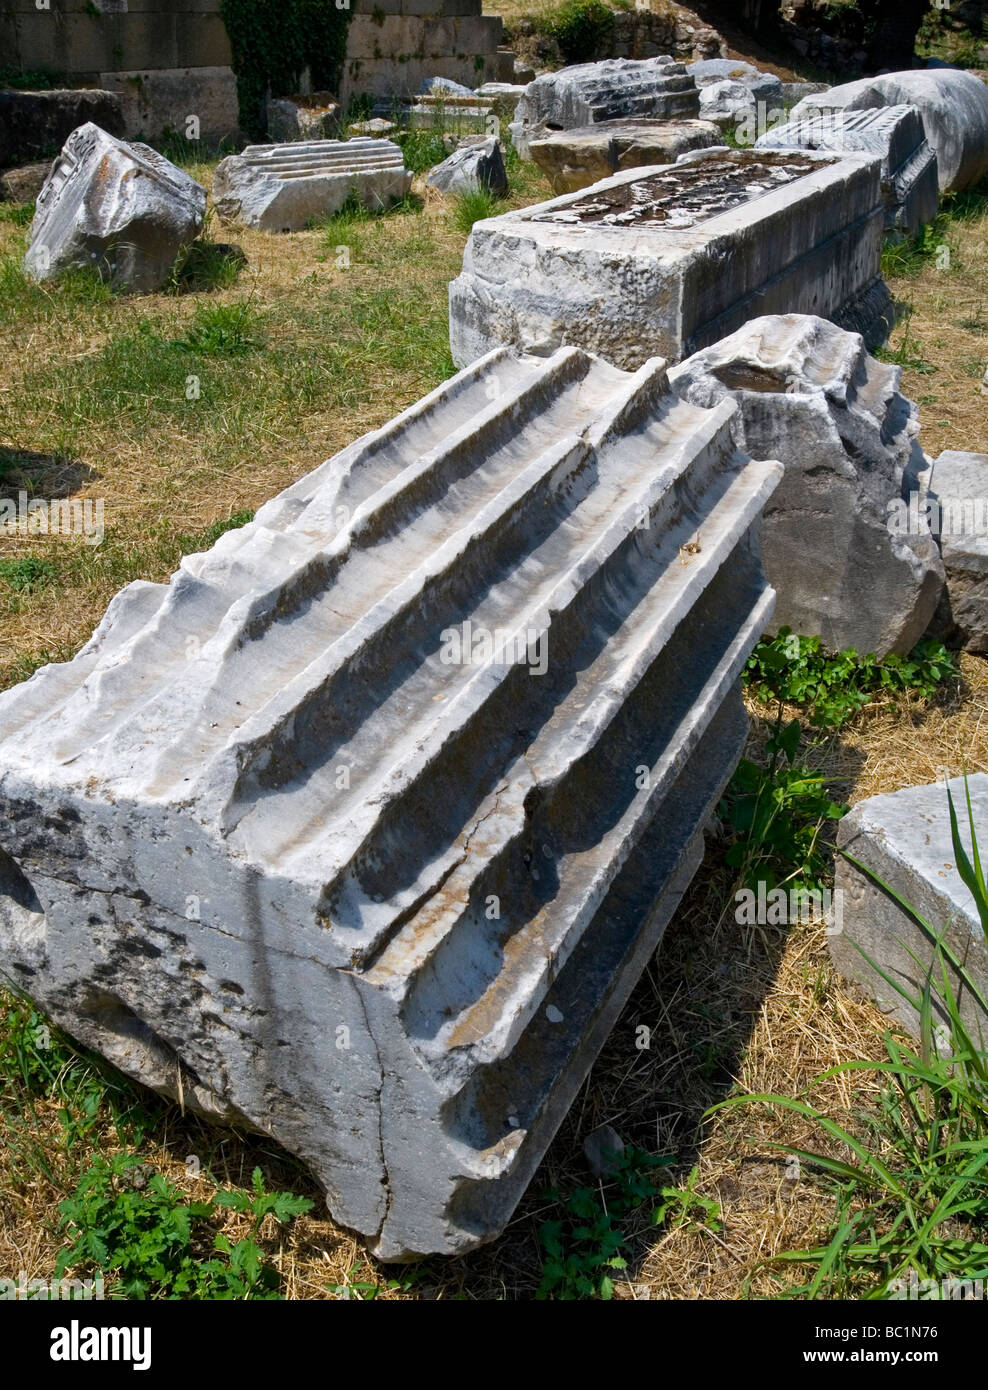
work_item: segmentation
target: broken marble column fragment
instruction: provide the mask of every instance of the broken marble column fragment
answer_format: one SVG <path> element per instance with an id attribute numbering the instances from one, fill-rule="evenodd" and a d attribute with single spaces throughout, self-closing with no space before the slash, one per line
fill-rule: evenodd
<path id="1" fill-rule="evenodd" d="M 275 145 L 248 146 L 241 154 L 228 156 L 217 165 L 212 192 L 220 219 L 275 233 L 302 230 L 311 222 L 333 215 L 353 196 L 371 210 L 382 210 L 408 194 L 413 175 L 405 168 L 401 149 L 390 140 L 363 136 L 345 141 L 323 140 Z"/>
<path id="2" fill-rule="evenodd" d="M 919 1034 L 919 1012 L 898 990 L 919 1000 L 932 965 L 931 1003 L 934 1025 L 949 1026 L 933 937 L 873 880 L 875 874 L 923 917 L 935 933 L 944 932 L 944 965 L 963 1017 L 976 1044 L 988 1045 L 988 1014 L 977 996 L 988 1001 L 988 951 L 975 900 L 961 878 L 951 832 L 947 785 L 953 798 L 961 841 L 970 859 L 972 841 L 963 776 L 909 788 L 860 800 L 839 823 L 837 846 L 870 870 L 870 875 L 839 853 L 828 935 L 831 958 L 844 976 L 861 984 L 885 1012 L 912 1033 Z M 988 835 L 988 774 L 973 774 L 968 779 L 974 828 L 982 854 Z M 975 990 L 960 978 L 947 953 L 962 962 Z"/>
<path id="3" fill-rule="evenodd" d="M 510 132 L 520 157 L 529 159 L 529 142 L 552 131 L 587 126 L 604 120 L 650 118 L 665 120 L 698 117 L 700 101 L 696 83 L 683 64 L 665 56 L 639 60 L 621 58 L 571 66 L 539 77 L 529 84 L 516 106 Z"/>
<path id="4" fill-rule="evenodd" d="M 732 440 L 733 402 L 701 410 L 673 395 L 660 360 L 630 376 L 573 347 L 543 357 L 497 350 L 294 484 L 206 554 L 188 556 L 169 584 L 133 583 L 115 598 L 95 635 L 71 663 L 47 666 L 0 698 L 0 969 L 71 1033 L 130 1074 L 204 1112 L 261 1130 L 300 1158 L 322 1184 L 335 1219 L 365 1234 L 382 1259 L 468 1250 L 502 1231 L 702 858 L 703 827 L 740 755 L 747 732 L 739 675 L 773 608 L 757 544 L 760 514 L 782 471 L 778 463 L 749 461 Z"/>
<path id="5" fill-rule="evenodd" d="M 937 635 L 980 655 L 988 655 L 988 454 L 949 450 L 941 453 L 933 463 L 929 483 L 929 516 L 940 543 L 946 578 L 946 588 L 934 625 Z"/>
<path id="6" fill-rule="evenodd" d="M 833 111 L 775 126 L 757 139 L 756 148 L 816 149 L 867 154 L 872 153 L 881 158 L 883 186 L 887 206 L 886 227 L 913 235 L 921 224 L 933 222 L 938 210 L 937 155 L 927 140 L 918 109 L 910 106 L 892 106 L 874 109 Z"/>
<path id="7" fill-rule="evenodd" d="M 207 192 L 183 171 L 145 144 L 120 141 L 90 122 L 74 131 L 53 164 L 38 197 L 23 269 L 36 281 L 55 278 L 69 269 L 93 268 L 119 291 L 154 292 L 166 282 L 180 250 L 195 240 L 203 225 Z"/>
<path id="8" fill-rule="evenodd" d="M 988 172 L 988 86 L 972 72 L 945 68 L 892 72 L 847 83 L 805 98 L 792 110 L 791 119 L 800 120 L 822 111 L 855 110 L 913 104 L 919 111 L 928 141 L 937 154 L 939 187 L 941 192 L 963 189 L 978 183 Z"/>
<path id="9" fill-rule="evenodd" d="M 656 354 L 677 361 L 765 313 L 815 312 L 862 331 L 873 344 L 884 340 L 892 317 L 891 297 L 879 273 L 885 214 L 878 158 L 811 151 L 745 151 L 716 147 L 687 154 L 671 165 L 625 171 L 583 190 L 475 223 L 464 251 L 462 274 L 450 285 L 450 344 L 454 362 L 462 367 L 500 343 L 525 348 L 575 343 L 628 370 Z"/>
<path id="10" fill-rule="evenodd" d="M 763 528 L 765 570 L 778 595 L 773 626 L 816 637 L 832 652 L 854 647 L 861 654 L 908 653 L 924 633 L 941 597 L 945 572 L 926 518 L 924 497 L 929 464 L 918 443 L 917 407 L 900 394 L 901 369 L 869 357 L 860 337 L 818 317 L 793 315 L 756 319 L 732 335 L 693 356 L 669 374 L 676 391 L 693 404 L 711 407 L 729 397 L 738 403 L 738 444 L 753 456 L 778 458 L 785 466 L 785 478 L 766 509 Z"/>

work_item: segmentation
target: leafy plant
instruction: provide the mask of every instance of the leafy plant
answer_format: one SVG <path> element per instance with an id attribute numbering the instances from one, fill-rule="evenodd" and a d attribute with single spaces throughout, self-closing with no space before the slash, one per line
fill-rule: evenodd
<path id="1" fill-rule="evenodd" d="M 57 575 L 56 567 L 52 563 L 33 556 L 27 556 L 14 560 L 0 561 L 0 579 L 6 582 L 13 591 L 28 593 L 54 582 Z"/>
<path id="2" fill-rule="evenodd" d="M 391 1278 L 382 1284 L 373 1279 L 353 1280 L 348 1279 L 346 1283 L 331 1283 L 326 1286 L 328 1291 L 334 1294 L 338 1299 L 349 1301 L 374 1301 L 382 1292 L 394 1290 L 406 1292 L 414 1286 L 421 1272 L 421 1266 L 415 1266 L 404 1272 L 400 1278 Z"/>
<path id="3" fill-rule="evenodd" d="M 276 96 L 288 96 L 298 91 L 303 73 L 308 68 L 314 90 L 336 91 L 343 68 L 351 9 L 317 0 L 221 0 L 220 10 L 230 41 L 237 84 L 240 123 L 249 135 L 258 136 L 266 131 L 265 101 L 269 91 Z"/>
<path id="4" fill-rule="evenodd" d="M 539 1300 L 610 1299 L 613 1295 L 615 1274 L 627 1269 L 628 1221 L 644 1204 L 657 1198 L 656 1172 L 676 1161 L 672 1156 L 656 1156 L 630 1146 L 612 1159 L 610 1182 L 604 1190 L 581 1186 L 564 1198 L 555 1188 L 547 1193 L 549 1199 L 563 1208 L 562 1217 L 542 1223 L 538 1238 L 545 1252 L 541 1282 L 535 1297 Z"/>
<path id="5" fill-rule="evenodd" d="M 956 658 L 939 642 L 923 640 L 906 659 L 891 653 L 879 662 L 873 654 L 861 656 L 851 648 L 834 656 L 824 650 L 818 637 L 798 636 L 784 626 L 774 638 L 762 638 L 755 648 L 744 671 L 748 692 L 763 703 L 778 701 L 803 707 L 811 727 L 839 729 L 877 695 L 908 694 L 929 700 L 947 681 L 960 679 Z"/>
<path id="6" fill-rule="evenodd" d="M 548 32 L 556 41 L 566 63 L 579 63 L 591 61 L 599 56 L 613 29 L 615 21 L 614 11 L 602 0 L 565 0 L 564 4 L 553 15 Z"/>
<path id="7" fill-rule="evenodd" d="M 830 866 L 820 838 L 824 823 L 841 818 L 847 808 L 833 801 L 826 790 L 822 775 L 795 763 L 801 732 L 798 719 L 782 726 L 780 721 L 765 746 L 769 761 L 766 767 L 746 759 L 740 762 L 719 806 L 719 814 L 736 835 L 725 856 L 726 862 L 738 871 L 738 882 L 755 890 L 761 882 L 769 890 L 784 883 L 795 890 L 819 890 Z"/>
<path id="8" fill-rule="evenodd" d="M 674 1229 L 685 1227 L 705 1228 L 714 1232 L 721 1232 L 720 1205 L 711 1199 L 705 1198 L 695 1191 L 700 1168 L 694 1165 L 683 1187 L 662 1187 L 660 1194 L 662 1200 L 653 1214 L 653 1220 L 656 1225 L 667 1225 Z"/>
<path id="9" fill-rule="evenodd" d="M 928 967 L 911 951 L 925 980 L 918 994 L 890 976 L 862 950 L 861 954 L 915 1012 L 919 1022 L 918 1048 L 884 1033 L 885 1061 L 849 1061 L 824 1072 L 801 1096 L 753 1095 L 734 1097 L 716 1107 L 759 1104 L 786 1109 L 809 1121 L 831 1140 L 836 1152 L 771 1145 L 796 1159 L 835 1193 L 835 1214 L 828 1238 L 817 1246 L 785 1252 L 758 1267 L 801 1266 L 813 1271 L 807 1282 L 782 1289 L 782 1298 L 889 1298 L 911 1276 L 934 1281 L 932 1296 L 943 1295 L 944 1281 L 984 1280 L 988 1275 L 988 1056 L 981 1035 L 976 1042 L 961 1013 L 952 977 L 960 982 L 988 1021 L 988 1004 L 965 968 L 947 946 L 938 930 L 867 866 L 846 856 L 917 923 L 934 946 Z M 805 1098 L 817 1087 L 838 1075 L 876 1076 L 883 1082 L 877 1102 L 856 1112 L 857 1125 L 840 1125 Z M 970 858 L 960 837 L 953 798 L 947 789 L 953 851 L 961 878 L 973 896 L 984 935 L 988 925 L 988 900 L 968 792 L 967 801 L 972 850 Z M 934 997 L 947 1025 L 934 1026 Z"/>
<path id="10" fill-rule="evenodd" d="M 253 1170 L 251 1191 L 219 1190 L 209 1202 L 186 1202 L 178 1188 L 157 1172 L 148 1177 L 145 1163 L 135 1154 L 121 1153 L 109 1159 L 97 1154 L 71 1197 L 60 1204 L 61 1226 L 72 1242 L 57 1256 L 56 1275 L 81 1266 L 115 1276 L 112 1297 L 228 1300 L 281 1298 L 279 1277 L 255 1239 L 262 1221 L 269 1215 L 284 1225 L 312 1207 L 310 1200 L 285 1193 L 267 1193 L 260 1168 Z M 214 1227 L 217 1212 L 231 1210 L 251 1218 L 250 1236 L 236 1242 Z M 213 1255 L 200 1253 L 211 1234 Z"/>

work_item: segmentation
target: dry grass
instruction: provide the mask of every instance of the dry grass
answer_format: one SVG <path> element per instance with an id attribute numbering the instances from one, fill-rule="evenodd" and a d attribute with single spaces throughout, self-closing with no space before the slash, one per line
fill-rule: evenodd
<path id="1" fill-rule="evenodd" d="M 0 404 L 9 434 L 0 443 L 43 456 L 22 475 L 44 492 L 53 486 L 107 499 L 109 562 L 66 565 L 55 587 L 11 601 L 0 636 L 0 664 L 13 679 L 19 659 L 74 649 L 88 633 L 124 574 L 162 580 L 169 573 L 174 537 L 261 502 L 364 431 L 420 396 L 442 373 L 439 356 L 402 355 L 383 329 L 370 341 L 355 340 L 348 312 L 368 294 L 393 294 L 398 312 L 418 315 L 424 344 L 435 346 L 435 322 L 443 323 L 446 282 L 457 270 L 464 239 L 431 193 L 422 211 L 356 228 L 351 268 L 338 270 L 319 230 L 281 239 L 242 233 L 250 267 L 239 284 L 210 296 L 161 296 L 73 308 L 57 302 L 0 324 Z M 852 1058 L 881 1057 L 881 1015 L 834 976 L 820 927 L 742 927 L 733 920 L 730 874 L 716 852 L 709 855 L 502 1240 L 457 1262 L 427 1261 L 408 1282 L 400 1270 L 374 1265 L 360 1240 L 317 1213 L 262 1234 L 291 1298 L 334 1298 L 334 1286 L 367 1280 L 383 1284 L 381 1298 L 529 1299 L 540 1283 L 539 1227 L 552 1210 L 544 1189 L 570 1190 L 589 1181 L 581 1150 L 583 1136 L 605 1122 L 643 1149 L 676 1155 L 666 1180 L 679 1182 L 698 1164 L 698 1191 L 722 1205 L 723 1230 L 690 1227 L 658 1231 L 643 1221 L 622 1297 L 733 1299 L 776 1287 L 760 1263 L 776 1252 L 819 1238 L 833 1213 L 832 1199 L 808 1177 L 793 1182 L 770 1142 L 801 1145 L 814 1139 L 796 1116 L 759 1109 L 704 1113 L 736 1087 L 793 1095 L 829 1066 Z M 92 372 L 94 393 L 106 345 L 145 322 L 176 336 L 190 323 L 197 301 L 240 303 L 248 294 L 260 315 L 269 348 L 246 362 L 238 392 L 260 390 L 271 352 L 289 354 L 288 376 L 311 355 L 327 363 L 327 384 L 296 411 L 230 409 L 221 401 L 201 427 L 154 408 L 144 415 L 98 409 L 67 421 L 62 396 L 25 390 L 37 373 Z M 967 769 L 988 771 L 988 667 L 964 656 L 962 696 L 934 705 L 872 706 L 848 731 L 809 753 L 846 801 Z M 985 399 L 958 365 L 985 337 L 960 323 L 983 305 L 986 245 L 983 219 L 956 230 L 958 256 L 948 282 L 931 266 L 909 282 L 913 330 L 937 373 L 905 372 L 911 394 L 934 393 L 923 409 L 926 447 L 988 448 Z M 0 1168 L 0 1271 L 49 1278 L 58 1249 L 57 1205 L 78 1178 L 78 1160 L 61 1146 L 56 1101 L 44 1100 L 19 1134 L 0 1103 L 3 1146 Z M 212 1183 L 189 1174 L 190 1154 L 223 1185 L 244 1186 L 259 1162 L 270 1188 L 319 1196 L 300 1166 L 265 1139 L 211 1129 L 152 1099 L 152 1124 L 142 1154 L 191 1196 L 208 1197 Z M 839 1121 L 865 1100 L 861 1083 L 842 1076 L 817 1095 Z M 89 1142 L 108 1153 L 121 1141 L 104 1117 Z M 0 254 L 16 252 L 23 231 L 0 222 Z M 78 443 L 76 466 L 49 458 L 65 437 Z M 327 334 L 350 353 L 342 364 L 324 357 Z M 764 711 L 754 710 L 753 749 L 765 739 Z M 635 1047 L 640 1024 L 652 1031 L 648 1050 Z M 2 540 L 0 559 L 24 548 Z M 230 1234 L 243 1235 L 242 1222 L 230 1217 Z M 61 555 L 58 541 L 37 553 Z"/>
<path id="2" fill-rule="evenodd" d="M 901 349 L 907 332 L 911 342 L 903 355 L 935 370 L 904 366 L 902 391 L 920 404 L 923 448 L 934 457 L 945 448 L 988 453 L 988 400 L 980 386 L 988 361 L 988 208 L 979 215 L 951 219 L 940 244 L 946 247 L 950 262 L 943 268 L 930 258 L 917 275 L 891 281 L 896 297 L 907 306 L 907 317 L 892 335 L 892 347 Z"/>

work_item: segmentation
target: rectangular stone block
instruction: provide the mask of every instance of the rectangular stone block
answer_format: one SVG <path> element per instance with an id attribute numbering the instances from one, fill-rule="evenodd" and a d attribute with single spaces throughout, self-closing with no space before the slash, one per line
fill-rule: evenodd
<path id="1" fill-rule="evenodd" d="M 703 411 L 673 397 L 660 361 L 630 376 L 572 347 L 543 358 L 496 351 L 286 490 L 206 554 L 187 557 L 169 584 L 134 583 L 122 592 L 81 654 L 0 696 L 0 968 L 72 1033 L 139 1079 L 207 1114 L 257 1128 L 302 1158 L 323 1186 L 334 1218 L 366 1235 L 380 1258 L 468 1250 L 502 1231 L 702 857 L 702 826 L 739 757 L 747 730 L 738 677 L 773 608 L 758 551 L 758 517 L 782 470 L 744 457 L 732 442 L 733 404 Z"/>
<path id="2" fill-rule="evenodd" d="M 459 57 L 414 57 L 401 63 L 389 58 L 378 59 L 348 59 L 340 85 L 340 101 L 344 105 L 355 96 L 368 94 L 380 100 L 380 113 L 390 116 L 394 101 L 414 101 L 425 79 L 442 76 L 469 86 L 483 79 L 488 59 L 493 62 L 493 55 L 480 55 Z M 423 107 L 432 116 L 431 108 Z"/>
<path id="3" fill-rule="evenodd" d="M 419 17 L 404 13 L 399 15 L 387 14 L 379 21 L 365 14 L 355 14 L 350 22 L 347 44 L 347 59 L 388 59 L 396 63 L 415 57 L 438 58 L 461 55 L 490 54 L 493 68 L 497 47 L 501 40 L 501 20 L 496 18 L 470 15 L 460 16 Z"/>
<path id="4" fill-rule="evenodd" d="M 528 142 L 530 157 L 548 176 L 555 192 L 559 194 L 577 191 L 627 169 L 675 162 L 681 154 L 717 144 L 720 138 L 719 128 L 711 122 L 684 119 L 673 121 L 646 120 L 632 121 L 603 121 L 593 125 L 560 131 L 550 131 Z"/>
<path id="5" fill-rule="evenodd" d="M 838 845 L 883 880 L 924 918 L 966 970 L 982 997 L 988 1000 L 988 952 L 974 898 L 962 881 L 952 843 L 946 783 L 940 782 L 871 797 L 857 803 L 839 824 Z M 833 914 L 827 931 L 831 955 L 841 974 L 862 984 L 883 1010 L 912 1033 L 919 1032 L 919 1015 L 881 972 L 914 997 L 920 996 L 935 957 L 934 936 L 924 930 L 862 870 L 838 855 Z M 976 996 L 945 958 L 948 976 L 973 1039 L 988 1037 L 988 1017 Z M 988 775 L 976 774 L 968 778 L 976 836 L 982 853 L 988 838 Z M 964 850 L 970 858 L 972 843 L 963 776 L 949 780 Z M 931 995 L 935 1024 L 945 1024 L 949 1020 L 941 997 L 934 988 Z M 934 983 L 943 980 L 939 967 L 935 967 Z"/>
<path id="6" fill-rule="evenodd" d="M 91 122 L 113 136 L 125 134 L 123 111 L 117 96 L 107 89 L 86 90 L 58 89 L 36 92 L 13 90 L 0 92 L 0 168 L 6 168 L 58 152 L 76 129 Z"/>
<path id="7" fill-rule="evenodd" d="M 225 24 L 219 15 L 203 14 L 176 15 L 176 61 L 174 66 L 178 68 L 231 66 L 232 52 Z M 160 68 L 166 65 L 156 60 L 153 67 Z M 150 61 L 145 57 L 145 66 Z"/>
<path id="8" fill-rule="evenodd" d="M 100 84 L 118 97 L 123 115 L 124 131 L 128 137 L 156 138 L 170 128 L 184 135 L 188 118 L 192 114 L 199 120 L 200 138 L 211 142 L 232 136 L 240 129 L 236 80 L 229 66 L 100 73 Z"/>
<path id="9" fill-rule="evenodd" d="M 737 151 L 720 148 L 687 155 L 674 164 L 628 171 L 573 194 L 475 223 L 465 250 L 462 273 L 450 286 L 450 339 L 454 362 L 463 366 L 502 342 L 530 349 L 537 344 L 576 343 L 624 368 L 634 368 L 656 353 L 675 361 L 728 334 L 752 318 L 767 314 L 814 313 L 865 333 L 873 343 L 886 334 L 890 299 L 878 272 L 885 214 L 879 160 L 862 156 L 833 157 L 816 152 Z"/>

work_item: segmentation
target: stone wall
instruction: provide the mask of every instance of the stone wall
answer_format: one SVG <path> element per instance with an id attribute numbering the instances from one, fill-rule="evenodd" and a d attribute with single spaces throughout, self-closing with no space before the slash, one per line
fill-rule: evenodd
<path id="1" fill-rule="evenodd" d="M 404 96 L 417 94 L 425 77 L 441 76 L 473 87 L 499 78 L 497 51 L 502 39 L 502 20 L 481 14 L 482 0 L 352 0 L 353 15 L 350 24 L 345 68 L 339 97 L 344 103 L 358 94 L 371 93 L 376 96 Z"/>
<path id="2" fill-rule="evenodd" d="M 238 129 L 236 82 L 231 67 L 231 48 L 217 0 L 94 0 L 60 0 L 59 9 L 38 10 L 33 0 L 0 0 L 0 49 L 5 62 L 24 71 L 55 71 L 73 86 L 96 86 L 116 94 L 122 102 L 126 135 L 155 136 L 170 126 L 183 132 L 189 115 L 198 115 L 203 138 L 219 138 Z M 481 0 L 353 0 L 346 63 L 338 94 L 342 102 L 366 92 L 379 97 L 414 95 L 426 77 L 441 75 L 471 86 L 497 79 L 502 20 L 481 14 Z"/>
<path id="3" fill-rule="evenodd" d="M 189 116 L 198 116 L 200 136 L 209 139 L 233 134 L 238 128 L 236 83 L 230 65 L 230 45 L 217 0 L 59 0 L 58 9 L 38 10 L 32 0 L 4 0 L 0 8 L 0 49 L 7 64 L 25 71 L 55 72 L 71 86 L 94 86 L 113 93 L 120 99 L 126 136 L 154 137 L 171 127 L 184 133 Z"/>

